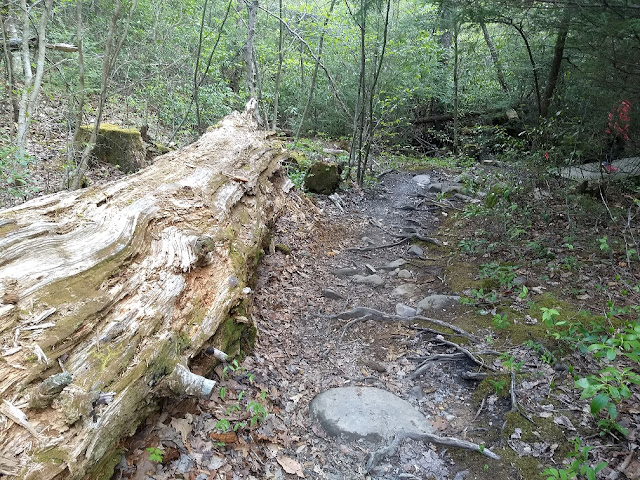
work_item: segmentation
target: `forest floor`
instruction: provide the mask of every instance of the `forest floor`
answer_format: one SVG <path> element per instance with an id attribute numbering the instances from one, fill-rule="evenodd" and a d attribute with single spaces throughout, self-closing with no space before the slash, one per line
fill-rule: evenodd
<path id="1" fill-rule="evenodd" d="M 608 324 L 623 329 L 638 314 L 640 275 L 638 260 L 613 239 L 639 233 L 607 218 L 612 210 L 635 212 L 619 191 L 613 206 L 580 195 L 570 207 L 554 179 L 533 186 L 516 202 L 516 186 L 499 173 L 477 167 L 465 173 L 469 196 L 438 193 L 413 180 L 416 173 L 430 176 L 430 184 L 450 181 L 459 171 L 414 168 L 387 174 L 372 189 L 343 191 L 336 197 L 298 195 L 273 229 L 272 247 L 257 269 L 253 309 L 250 313 L 258 328 L 256 347 L 240 364 L 220 365 L 216 371 L 221 387 L 212 399 L 168 403 L 124 446 L 126 453 L 113 478 L 191 479 L 307 478 L 328 479 L 534 479 L 546 468 L 587 473 L 601 461 L 608 462 L 596 478 L 639 479 L 638 436 L 640 421 L 640 392 L 624 378 L 610 386 L 630 385 L 629 395 L 617 401 L 616 426 L 595 423 L 603 414 L 593 416 L 574 381 L 599 372 L 599 361 L 570 342 L 579 335 L 577 325 L 593 326 L 592 333 L 604 343 Z M 369 472 L 366 462 L 386 444 L 329 436 L 309 414 L 309 403 L 322 391 L 343 386 L 379 387 L 405 399 L 428 419 L 437 434 L 479 443 L 502 456 L 501 460 L 490 460 L 479 453 L 406 439 L 394 453 L 378 458 Z M 461 294 L 462 301 L 421 313 L 472 333 L 472 340 L 451 330 L 411 315 L 401 320 L 394 316 L 433 294 Z M 607 366 L 638 371 L 637 364 L 620 354 Z M 345 313 L 357 307 L 370 307 L 383 313 L 358 319 Z M 462 347 L 472 352 L 484 367 L 460 352 Z M 453 343 L 444 344 L 438 334 Z"/>

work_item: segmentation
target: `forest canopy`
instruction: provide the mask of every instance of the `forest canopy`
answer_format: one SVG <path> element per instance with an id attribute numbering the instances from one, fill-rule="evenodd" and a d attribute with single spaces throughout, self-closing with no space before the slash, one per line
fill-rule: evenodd
<path id="1" fill-rule="evenodd" d="M 307 1 L 120 0 L 116 1 L 4 1 L 1 10 L 3 23 L 1 99 L 4 126 L 0 132 L 3 168 L 17 171 L 37 149 L 25 143 L 30 122 L 40 120 L 35 114 L 41 80 L 40 98 L 55 99 L 58 125 L 70 146 L 79 124 L 108 120 L 119 112 L 118 123 L 128 126 L 149 126 L 151 135 L 166 142 L 189 142 L 233 109 L 242 109 L 250 97 L 258 98 L 258 116 L 265 127 L 297 135 L 344 137 L 352 146 L 352 160 L 366 163 L 369 152 L 389 147 L 433 155 L 460 150 L 460 124 L 442 125 L 453 118 L 473 125 L 506 125 L 517 155 L 533 153 L 556 163 L 598 161 L 607 150 L 607 115 L 624 100 L 636 104 L 640 91 L 640 6 L 628 0 L 506 1 L 451 1 L 429 2 L 411 0 Z M 82 165 L 82 151 L 61 154 L 60 164 L 74 174 Z M 632 131 L 638 132 L 637 108 L 632 109 Z M 510 108 L 518 117 L 503 118 Z M 55 45 L 78 47 L 71 51 Z"/>

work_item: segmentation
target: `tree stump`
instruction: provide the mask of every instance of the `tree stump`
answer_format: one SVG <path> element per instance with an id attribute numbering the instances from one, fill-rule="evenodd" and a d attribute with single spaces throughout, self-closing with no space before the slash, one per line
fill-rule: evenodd
<path id="1" fill-rule="evenodd" d="M 146 157 L 146 149 L 139 131 L 133 128 L 122 128 L 109 123 L 101 123 L 96 140 L 91 152 L 91 156 L 98 161 L 111 164 L 119 168 L 122 172 L 127 173 L 135 172 L 144 166 Z M 88 142 L 94 127 L 93 125 L 84 125 L 79 128 L 78 143 L 80 144 Z"/>
<path id="2" fill-rule="evenodd" d="M 95 478 L 108 478 L 120 458 L 119 441 L 132 433 L 165 395 L 209 395 L 216 382 L 189 371 L 189 362 L 206 348 L 246 349 L 257 332 L 246 310 L 250 305 L 250 276 L 262 251 L 264 237 L 286 203 L 291 183 L 279 167 L 285 151 L 264 132 L 258 131 L 251 116 L 235 112 L 189 147 L 159 157 L 151 166 L 131 176 L 103 186 L 45 196 L 0 212 L 0 399 L 0 469 L 0 474 L 35 480 Z"/>

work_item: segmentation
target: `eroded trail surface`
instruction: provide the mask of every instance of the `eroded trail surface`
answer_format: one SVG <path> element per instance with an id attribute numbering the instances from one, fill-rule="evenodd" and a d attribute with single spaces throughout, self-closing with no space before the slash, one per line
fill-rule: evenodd
<path id="1" fill-rule="evenodd" d="M 144 479 L 144 468 L 152 478 L 228 479 L 245 478 L 391 479 L 404 478 L 468 479 L 477 477 L 466 460 L 471 457 L 481 464 L 494 462 L 477 453 L 406 439 L 393 455 L 383 455 L 367 473 L 369 455 L 392 441 L 387 434 L 403 416 L 420 411 L 436 434 L 484 443 L 483 428 L 473 428 L 477 409 L 470 401 L 477 382 L 462 379 L 461 374 L 478 367 L 454 349 L 438 343 L 430 329 L 443 329 L 427 322 L 399 320 L 398 316 L 411 316 L 422 299 L 437 294 L 448 295 L 444 249 L 429 240 L 443 219 L 466 199 L 459 196 L 441 205 L 426 184 L 446 180 L 439 172 L 426 172 L 424 177 L 409 173 L 389 173 L 374 190 L 341 194 L 338 201 L 319 196 L 314 203 L 300 196 L 274 228 L 272 248 L 259 265 L 252 314 L 259 328 L 255 350 L 240 364 L 217 372 L 224 378 L 217 397 L 207 401 L 187 401 L 166 407 L 129 446 L 128 465 L 121 463 L 120 476 Z M 381 433 L 360 438 L 329 435 L 310 413 L 309 405 L 318 394 L 336 387 L 377 387 L 410 402 L 396 409 L 397 417 L 382 418 L 364 402 L 338 414 L 370 415 L 372 423 L 382 421 Z M 420 310 L 420 314 L 463 326 L 464 309 L 454 298 L 432 297 L 443 302 Z M 445 354 L 441 361 L 427 363 L 421 376 L 411 377 L 423 359 L 431 354 Z M 351 311 L 358 307 L 373 308 L 388 315 L 363 316 Z M 148 452 L 157 447 L 162 451 L 162 463 L 150 461 Z M 259 427 L 251 427 L 264 413 L 258 403 L 269 413 Z M 491 408 L 485 407 L 483 415 L 490 415 Z"/>

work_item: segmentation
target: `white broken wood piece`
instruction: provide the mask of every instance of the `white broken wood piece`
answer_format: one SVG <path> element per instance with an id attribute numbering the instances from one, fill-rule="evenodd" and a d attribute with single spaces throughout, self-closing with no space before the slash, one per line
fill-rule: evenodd
<path id="1" fill-rule="evenodd" d="M 223 323 L 234 320 L 229 311 L 241 304 L 250 308 L 250 289 L 247 285 L 266 234 L 289 200 L 284 192 L 290 183 L 280 168 L 280 160 L 287 155 L 279 144 L 249 121 L 249 115 L 232 114 L 190 146 L 156 158 L 154 164 L 134 174 L 102 186 L 44 196 L 0 212 L 0 284 L 15 278 L 15 305 L 1 307 L 0 345 L 19 347 L 20 328 L 16 328 L 17 311 L 58 310 L 46 319 L 55 325 L 10 357 L 12 363 L 0 362 L 0 395 L 20 405 L 28 401 L 27 394 L 53 374 L 66 371 L 74 378 L 46 408 L 26 412 L 39 431 L 62 432 L 57 448 L 66 459 L 62 463 L 38 454 L 31 433 L 13 423 L 0 431 L 0 452 L 9 459 L 18 459 L 23 468 L 18 480 L 90 479 L 101 459 L 114 454 L 121 439 L 130 434 L 162 400 L 159 386 L 179 364 L 185 365 L 209 346 L 222 347 Z M 110 404 L 93 406 L 98 392 L 115 392 Z M 78 407 L 72 423 L 68 423 L 62 406 Z M 241 326 L 250 338 L 255 327 L 252 322 Z M 225 348 L 231 356 L 241 347 L 237 344 Z M 224 174 L 229 172 L 248 181 L 235 181 Z M 30 361 L 35 351 L 42 362 Z"/>
<path id="2" fill-rule="evenodd" d="M 58 310 L 54 307 L 51 308 L 46 310 L 41 313 L 35 317 L 34 318 L 34 319 L 30 321 L 30 323 L 36 325 L 38 324 L 50 316 Z"/>
<path id="3" fill-rule="evenodd" d="M 3 400 L 3 402 L 0 406 L 0 412 L 7 417 L 17 424 L 23 427 L 30 433 L 40 442 L 43 438 L 42 436 L 28 420 L 26 414 L 7 400 Z"/>
<path id="4" fill-rule="evenodd" d="M 184 395 L 208 399 L 216 385 L 216 381 L 203 377 L 192 372 L 185 366 L 178 364 L 170 375 L 165 380 L 168 388 L 173 392 L 179 395 Z"/>

